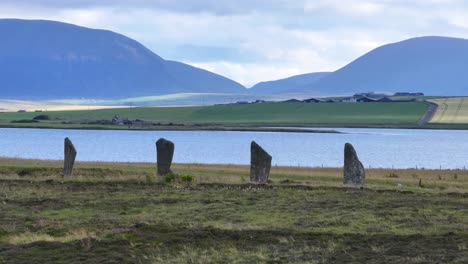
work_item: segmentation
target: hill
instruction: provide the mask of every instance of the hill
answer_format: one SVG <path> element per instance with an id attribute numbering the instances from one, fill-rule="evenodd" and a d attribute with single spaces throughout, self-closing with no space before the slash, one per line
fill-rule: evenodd
<path id="1" fill-rule="evenodd" d="M 302 92 L 302 87 L 313 83 L 330 74 L 330 72 L 319 72 L 315 73 L 311 73 L 298 75 L 283 79 L 278 79 L 280 80 L 262 82 L 255 85 L 248 90 L 250 93 L 257 94 L 278 94 L 291 93 Z"/>
<path id="2" fill-rule="evenodd" d="M 0 83 L 3 98 L 51 99 L 58 98 L 124 98 L 142 96 L 191 92 L 196 93 L 214 92 L 219 93 L 245 93 L 245 88 L 238 83 L 216 74 L 181 63 L 163 59 L 136 41 L 125 36 L 110 31 L 91 29 L 59 22 L 39 20 L 0 19 L 0 35 L 3 36 L 0 42 L 0 69 L 2 76 Z"/>
<path id="3" fill-rule="evenodd" d="M 356 93 L 373 91 L 380 92 L 422 92 L 428 95 L 447 96 L 468 95 L 468 76 L 466 72 L 468 65 L 468 40 L 464 39 L 444 37 L 419 37 L 379 47 L 360 57 L 337 71 L 330 73 L 310 73 L 279 80 L 259 83 L 248 91 L 255 94 L 288 94 L 292 93 L 315 96 L 327 96 L 350 95 Z"/>
<path id="4" fill-rule="evenodd" d="M 358 92 L 376 91 L 391 92 L 407 91 L 412 92 L 423 92 L 427 95 L 468 95 L 468 76 L 466 72 L 468 65 L 468 40 L 444 37 L 420 37 L 380 47 L 366 54 L 333 73 L 319 80 L 304 87 L 303 91 L 316 90 L 329 95 L 352 94 Z"/>

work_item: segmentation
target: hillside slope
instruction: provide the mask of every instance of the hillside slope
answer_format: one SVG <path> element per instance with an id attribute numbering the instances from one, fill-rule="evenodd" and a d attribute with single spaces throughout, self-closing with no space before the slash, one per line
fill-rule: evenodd
<path id="1" fill-rule="evenodd" d="M 259 94 L 280 94 L 289 93 L 302 92 L 302 87 L 313 83 L 330 74 L 329 72 L 319 72 L 315 73 L 311 73 L 298 75 L 286 78 L 273 81 L 268 81 L 259 83 L 255 85 L 248 90 L 250 93 Z"/>
<path id="2" fill-rule="evenodd" d="M 2 75 L 0 82 L 2 98 L 38 98 L 42 99 L 65 98 L 125 98 L 129 97 L 190 92 L 242 93 L 246 91 L 242 85 L 219 75 L 184 64 L 165 60 L 134 40 L 111 31 L 91 29 L 54 21 L 34 20 L 0 19 L 0 35 L 4 36 L 0 42 L 0 71 Z"/>
<path id="3" fill-rule="evenodd" d="M 358 92 L 376 91 L 393 92 L 407 91 L 412 92 L 423 92 L 427 95 L 468 95 L 468 75 L 465 71 L 468 67 L 468 40 L 464 39 L 441 37 L 420 37 L 380 47 L 366 54 L 344 67 L 312 84 L 305 86 L 303 90 L 318 90 L 329 95 L 352 94 Z"/>

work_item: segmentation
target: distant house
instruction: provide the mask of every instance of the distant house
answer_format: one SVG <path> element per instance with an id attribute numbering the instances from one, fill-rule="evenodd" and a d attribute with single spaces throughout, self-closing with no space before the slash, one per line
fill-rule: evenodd
<path id="1" fill-rule="evenodd" d="M 385 97 L 386 95 L 382 93 L 368 92 L 366 93 L 357 93 L 352 96 L 357 99 L 366 97 L 368 98 L 372 98 L 372 99 Z"/>
<path id="2" fill-rule="evenodd" d="M 375 102 L 377 101 L 373 99 L 368 97 L 363 97 L 355 100 L 358 102 Z"/>
<path id="3" fill-rule="evenodd" d="M 322 101 L 322 100 L 315 98 L 311 98 L 303 100 L 303 102 L 308 103 L 321 103 Z"/>
<path id="4" fill-rule="evenodd" d="M 112 119 L 112 123 L 119 125 L 127 125 L 132 123 L 127 119 L 129 118 L 122 118 L 118 116 L 114 116 Z"/>
<path id="5" fill-rule="evenodd" d="M 418 92 L 414 93 L 406 92 L 398 92 L 393 95 L 395 96 L 424 96 L 424 93 Z"/>
<path id="6" fill-rule="evenodd" d="M 356 97 L 351 97 L 353 98 L 349 101 L 348 102 L 393 102 L 395 101 L 386 96 L 379 98 L 372 98 L 365 96 L 354 96 Z M 350 99 L 346 98 L 341 100 L 344 102 L 346 102 L 345 100 L 349 100 Z"/>

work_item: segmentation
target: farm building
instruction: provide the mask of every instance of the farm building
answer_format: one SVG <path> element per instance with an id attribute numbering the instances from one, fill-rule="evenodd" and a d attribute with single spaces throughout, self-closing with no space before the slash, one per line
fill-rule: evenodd
<path id="1" fill-rule="evenodd" d="M 377 101 L 371 98 L 365 97 L 363 97 L 358 99 L 357 98 L 356 102 L 375 102 Z"/>

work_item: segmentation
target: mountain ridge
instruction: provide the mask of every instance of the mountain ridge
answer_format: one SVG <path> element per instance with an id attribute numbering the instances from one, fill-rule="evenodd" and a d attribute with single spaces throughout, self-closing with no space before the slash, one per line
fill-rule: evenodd
<path id="1" fill-rule="evenodd" d="M 313 83 L 326 76 L 332 72 L 315 72 L 313 73 L 309 73 L 296 75 L 289 77 L 281 79 L 270 81 L 260 82 L 248 89 L 249 92 L 255 94 L 266 94 L 291 93 L 295 93 L 302 86 Z"/>
<path id="2" fill-rule="evenodd" d="M 0 34 L 7 37 L 0 42 L 0 71 L 4 73 L 0 81 L 3 97 L 22 98 L 124 98 L 140 96 L 190 92 L 245 93 L 245 88 L 241 84 L 220 75 L 179 62 L 165 60 L 138 42 L 121 34 L 106 30 L 88 28 L 66 23 L 43 20 L 0 19 Z M 179 76 L 182 71 L 185 75 Z"/>
<path id="3" fill-rule="evenodd" d="M 3 98 L 22 99 L 68 99 L 85 98 L 98 99 L 102 98 L 115 99 L 181 93 L 212 93 L 266 95 L 300 94 L 314 96 L 333 96 L 375 91 L 382 92 L 422 92 L 428 95 L 468 95 L 468 76 L 465 71 L 468 66 L 468 39 L 434 36 L 417 37 L 381 46 L 366 53 L 334 72 L 319 72 L 302 74 L 282 79 L 258 83 L 249 89 L 240 84 L 221 75 L 183 63 L 164 59 L 137 41 L 118 33 L 109 30 L 93 29 L 67 23 L 45 20 L 0 19 L 0 35 L 4 36 L 0 42 L 0 85 Z"/>
<path id="4" fill-rule="evenodd" d="M 428 95 L 468 95 L 468 75 L 465 70 L 468 66 L 468 39 L 437 36 L 426 36 L 413 38 L 381 46 L 366 53 L 341 68 L 322 77 L 301 86 L 292 86 L 295 92 L 312 96 L 330 96 L 349 95 L 364 92 L 422 92 Z M 262 82 L 253 87 L 263 85 L 262 90 L 271 89 L 277 94 L 291 93 L 291 87 L 285 87 L 278 89 L 271 85 L 268 88 L 266 84 L 284 84 L 286 78 L 278 81 Z"/>
<path id="5" fill-rule="evenodd" d="M 376 91 L 389 92 L 422 92 L 428 95 L 468 95 L 468 76 L 465 72 L 468 65 L 468 39 L 433 36 L 412 38 L 402 41 L 381 46 L 365 54 L 331 74 L 303 88 L 328 92 L 332 89 L 335 94 L 350 94 L 360 92 Z"/>

